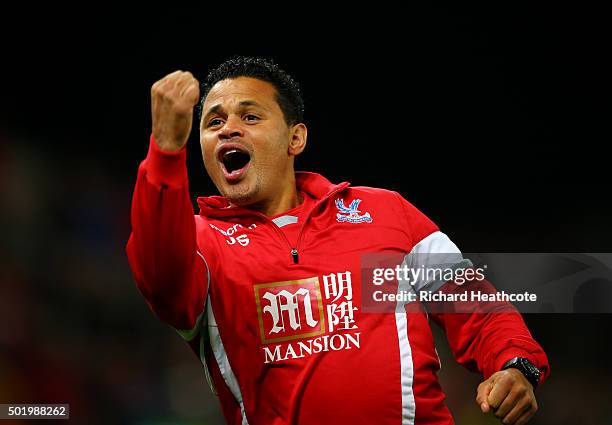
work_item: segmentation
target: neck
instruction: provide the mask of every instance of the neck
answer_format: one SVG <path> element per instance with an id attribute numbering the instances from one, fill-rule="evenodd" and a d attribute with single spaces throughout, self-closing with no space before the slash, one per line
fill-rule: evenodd
<path id="1" fill-rule="evenodd" d="M 303 201 L 303 196 L 297 192 L 294 175 L 293 179 L 286 185 L 281 193 L 277 194 L 273 199 L 261 201 L 260 203 L 250 205 L 249 208 L 259 211 L 269 217 L 277 215 L 294 208 L 301 204 Z"/>

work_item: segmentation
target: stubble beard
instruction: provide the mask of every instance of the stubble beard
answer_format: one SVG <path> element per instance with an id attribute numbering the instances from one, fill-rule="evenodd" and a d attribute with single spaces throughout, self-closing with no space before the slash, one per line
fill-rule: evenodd
<path id="1" fill-rule="evenodd" d="M 251 204 L 257 201 L 257 197 L 261 190 L 261 179 L 259 173 L 254 173 L 253 183 L 249 183 L 244 180 L 248 180 L 248 176 L 243 180 L 234 184 L 227 183 L 222 173 L 213 174 L 205 159 L 204 164 L 207 173 L 220 194 L 222 196 L 228 200 L 233 205 L 243 206 Z M 216 175 L 219 183 L 212 177 Z M 216 167 L 218 165 L 213 163 L 212 167 Z M 249 170 L 250 173 L 256 170 Z"/>
<path id="2" fill-rule="evenodd" d="M 246 206 L 254 203 L 258 201 L 258 196 L 261 190 L 261 182 L 259 174 L 255 174 L 253 183 L 249 183 L 242 181 L 233 185 L 226 185 L 221 193 L 231 204 L 239 206 Z"/>

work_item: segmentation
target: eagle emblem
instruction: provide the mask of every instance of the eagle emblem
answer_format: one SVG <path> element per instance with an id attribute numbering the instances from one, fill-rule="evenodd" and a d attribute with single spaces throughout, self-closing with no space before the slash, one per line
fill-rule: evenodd
<path id="1" fill-rule="evenodd" d="M 369 212 L 366 212 L 360 215 L 361 211 L 357 209 L 359 205 L 362 202 L 361 199 L 355 199 L 350 203 L 348 207 L 344 205 L 344 200 L 338 197 L 335 201 L 335 205 L 339 211 L 336 215 L 337 215 L 337 221 L 340 222 L 363 223 L 368 223 L 373 222 Z"/>

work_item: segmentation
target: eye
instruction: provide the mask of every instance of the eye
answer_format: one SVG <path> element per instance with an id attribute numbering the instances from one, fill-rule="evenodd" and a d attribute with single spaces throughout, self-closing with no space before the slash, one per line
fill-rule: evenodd
<path id="1" fill-rule="evenodd" d="M 246 114 L 248 115 L 245 115 L 244 119 L 249 122 L 253 122 L 259 120 L 259 117 L 255 115 L 251 114 Z"/>
<path id="2" fill-rule="evenodd" d="M 219 118 L 213 118 L 215 119 L 211 119 L 208 123 L 208 126 L 206 127 L 212 127 L 217 126 L 222 124 L 222 120 Z"/>

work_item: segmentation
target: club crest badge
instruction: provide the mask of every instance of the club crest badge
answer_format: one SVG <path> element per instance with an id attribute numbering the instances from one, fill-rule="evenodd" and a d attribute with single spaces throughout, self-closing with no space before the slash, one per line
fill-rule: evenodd
<path id="1" fill-rule="evenodd" d="M 337 222 L 364 223 L 368 223 L 373 222 L 369 212 L 366 212 L 360 215 L 361 211 L 357 209 L 360 203 L 361 203 L 361 199 L 354 199 L 347 208 L 344 203 L 343 199 L 339 198 L 335 200 L 335 204 L 339 211 L 336 215 L 337 215 Z"/>

